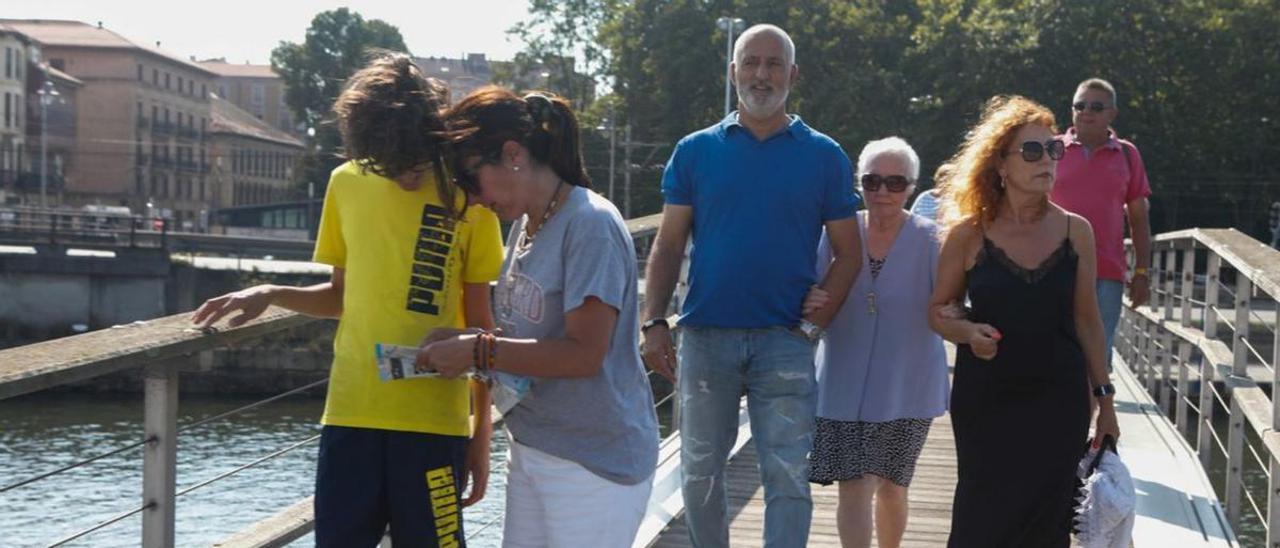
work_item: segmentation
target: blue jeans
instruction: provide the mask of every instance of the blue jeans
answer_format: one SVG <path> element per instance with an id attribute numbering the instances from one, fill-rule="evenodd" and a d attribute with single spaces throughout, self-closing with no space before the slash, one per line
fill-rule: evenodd
<path id="1" fill-rule="evenodd" d="M 765 502 L 764 542 L 767 548 L 805 547 L 813 509 L 808 480 L 808 454 L 812 445 L 817 395 L 814 367 L 815 346 L 797 333 L 786 328 L 736 329 L 685 327 L 683 331 L 679 354 L 678 382 L 681 401 L 681 460 L 686 522 L 693 546 L 700 548 L 729 547 L 728 518 L 724 470 L 728 453 L 736 441 L 740 397 L 746 393 L 752 435 L 757 449 Z"/>
<path id="2" fill-rule="evenodd" d="M 1098 279 L 1096 283 L 1097 300 L 1102 319 L 1105 341 L 1104 347 L 1108 371 L 1111 371 L 1111 361 L 1114 336 L 1119 320 L 1125 291 L 1125 283 L 1116 280 Z"/>

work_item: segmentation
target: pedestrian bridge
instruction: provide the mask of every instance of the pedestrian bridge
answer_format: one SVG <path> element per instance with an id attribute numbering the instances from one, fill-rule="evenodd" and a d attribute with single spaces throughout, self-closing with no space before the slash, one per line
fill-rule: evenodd
<path id="1" fill-rule="evenodd" d="M 1156 237 L 1152 304 L 1125 311 L 1116 344 L 1117 408 L 1123 435 L 1119 450 L 1133 473 L 1139 500 L 1134 546 L 1280 546 L 1280 518 L 1280 400 L 1269 397 L 1280 360 L 1280 339 L 1276 325 L 1276 303 L 1280 295 L 1280 253 L 1230 228 L 1167 233 Z M 177 428 L 181 369 L 207 360 L 213 350 L 266 338 L 315 320 L 274 308 L 248 325 L 205 332 L 191 328 L 188 313 L 0 351 L 0 400 L 124 370 L 144 370 L 145 434 L 127 447 L 101 447 L 101 455 L 54 470 L 28 470 L 22 480 L 0 486 L 0 496 L 13 489 L 40 489 L 40 480 L 109 456 L 141 449 L 144 469 L 138 500 L 123 501 L 116 517 L 75 530 L 49 532 L 50 546 L 91 541 L 95 532 L 141 514 L 143 546 L 174 546 L 175 531 L 185 525 L 173 517 L 183 494 L 198 489 L 216 489 L 218 481 L 289 451 L 314 449 L 315 438 L 279 441 L 280 449 L 219 475 L 178 490 L 175 463 L 180 432 L 315 386 L 304 386 L 255 404 Z M 956 464 L 949 420 L 945 416 L 934 422 L 910 494 L 911 515 L 904 543 L 913 546 L 946 545 Z M 666 382 L 652 375 L 664 435 L 653 494 L 635 546 L 686 546 L 679 486 L 678 400 Z M 744 412 L 740 419 L 739 442 L 728 470 L 733 546 L 761 545 L 763 497 L 755 470 L 757 460 Z M 284 546 L 313 530 L 311 499 L 305 499 L 215 544 L 226 547 Z M 836 488 L 815 488 L 811 546 L 838 546 L 834 515 Z M 630 220 L 629 225 L 643 263 L 659 221 L 656 216 Z M 501 516 L 469 526 L 468 536 L 500 529 Z"/>

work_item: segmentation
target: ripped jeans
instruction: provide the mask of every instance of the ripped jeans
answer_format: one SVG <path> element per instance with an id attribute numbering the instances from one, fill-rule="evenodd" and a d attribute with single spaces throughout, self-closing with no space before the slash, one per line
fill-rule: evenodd
<path id="1" fill-rule="evenodd" d="M 814 367 L 815 346 L 795 331 L 786 328 L 742 329 L 682 327 L 678 377 L 681 402 L 681 460 L 686 522 L 693 546 L 700 548 L 729 547 L 728 516 L 724 472 L 727 456 L 737 437 L 740 396 L 746 394 L 752 435 L 757 451 L 765 501 L 764 546 L 768 548 L 805 547 L 813 509 L 808 481 L 808 454 L 812 445 L 817 394 Z"/>

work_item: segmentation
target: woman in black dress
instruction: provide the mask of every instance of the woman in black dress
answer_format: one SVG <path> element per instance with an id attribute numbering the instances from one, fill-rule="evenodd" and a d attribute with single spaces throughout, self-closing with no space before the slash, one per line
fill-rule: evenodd
<path id="1" fill-rule="evenodd" d="M 993 98 L 953 161 L 957 170 L 942 184 L 944 224 L 949 228 L 940 256 L 937 282 L 931 304 L 931 327 L 958 346 L 951 409 L 958 459 L 958 476 L 949 544 L 951 548 L 1068 547 L 1077 467 L 1089 435 L 1091 396 L 1098 401 L 1096 438 L 1119 435 L 1105 363 L 1102 326 L 1095 295 L 1096 262 L 1093 233 L 1087 221 L 1047 201 L 1064 143 L 1056 140 L 1053 113 L 1033 101 L 1015 96 Z M 958 317 L 948 304 L 967 297 L 972 305 L 967 317 Z"/>

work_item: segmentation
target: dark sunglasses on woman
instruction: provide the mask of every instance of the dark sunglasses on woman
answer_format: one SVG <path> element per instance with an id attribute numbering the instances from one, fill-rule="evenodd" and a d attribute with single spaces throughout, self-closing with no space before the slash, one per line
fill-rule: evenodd
<path id="1" fill-rule="evenodd" d="M 1100 113 L 1107 109 L 1107 105 L 1100 101 L 1084 102 L 1086 101 L 1077 101 L 1072 105 L 1074 110 L 1077 112 L 1084 112 L 1088 108 L 1091 112 Z"/>
<path id="2" fill-rule="evenodd" d="M 1029 141 L 1023 142 L 1019 150 L 1023 160 L 1029 163 L 1037 162 L 1044 156 L 1047 150 L 1049 158 L 1056 161 L 1063 157 L 1065 150 L 1065 144 L 1060 140 L 1052 139 L 1043 143 L 1036 141 Z"/>
<path id="3" fill-rule="evenodd" d="M 882 185 L 886 187 L 888 191 L 896 193 L 905 191 L 907 187 L 911 184 L 910 180 L 903 176 L 899 175 L 882 176 L 878 174 L 868 173 L 861 176 L 860 181 L 862 188 L 867 191 L 878 191 Z"/>

